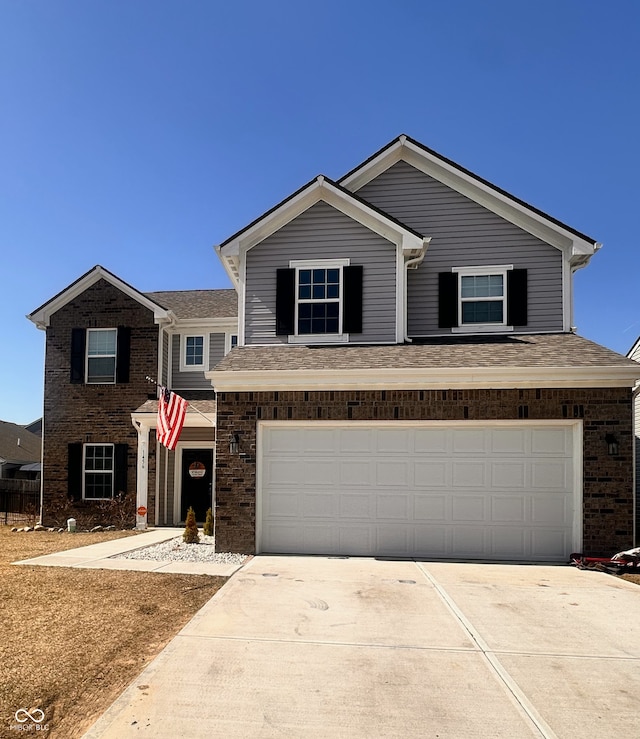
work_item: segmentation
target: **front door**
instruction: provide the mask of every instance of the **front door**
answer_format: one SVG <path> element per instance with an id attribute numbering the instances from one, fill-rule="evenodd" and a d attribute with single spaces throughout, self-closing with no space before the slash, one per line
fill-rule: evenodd
<path id="1" fill-rule="evenodd" d="M 198 522 L 205 522 L 206 512 L 212 505 L 213 461 L 213 449 L 182 449 L 181 503 L 181 520 L 185 521 L 188 508 L 193 507 Z"/>

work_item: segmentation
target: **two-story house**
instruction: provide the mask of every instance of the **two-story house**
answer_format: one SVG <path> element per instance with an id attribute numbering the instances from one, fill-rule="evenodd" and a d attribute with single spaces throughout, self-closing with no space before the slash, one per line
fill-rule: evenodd
<path id="1" fill-rule="evenodd" d="M 215 509 L 216 549 L 233 551 L 515 560 L 560 560 L 573 551 L 611 553 L 633 542 L 632 388 L 639 374 L 636 363 L 573 333 L 573 272 L 587 264 L 600 244 L 403 135 L 338 181 L 319 176 L 216 248 L 237 295 L 237 318 L 230 308 L 181 313 L 174 293 L 139 293 L 102 271 L 102 282 L 140 307 L 149 337 L 148 352 L 136 376 L 137 396 L 117 399 L 118 408 L 134 425 L 138 444 L 129 442 L 129 489 L 136 480 L 139 523 L 178 523 L 187 502 Z M 91 444 L 106 445 L 89 416 L 92 403 L 109 394 L 104 379 L 89 380 L 89 334 L 83 346 L 84 375 L 74 389 L 65 364 L 73 354 L 73 327 L 112 332 L 110 358 L 116 358 L 122 315 L 107 315 L 103 300 L 78 321 L 93 271 L 30 316 L 42 325 L 64 327 L 52 366 L 47 356 L 45 415 L 45 501 L 47 487 L 47 434 L 58 435 L 59 457 L 69 444 L 69 474 L 58 464 L 58 492 L 73 477 L 72 454 L 84 461 L 73 489 L 86 491 L 95 464 Z M 193 399 L 177 452 L 156 449 L 152 439 L 156 406 L 142 380 L 152 365 L 160 382 Z M 51 421 L 68 393 L 70 405 L 85 403 L 87 420 L 78 425 L 73 441 Z M 193 487 L 211 463 L 213 487 Z M 133 329 L 128 337 L 131 358 L 139 356 Z M 213 455 L 205 459 L 189 457 L 190 448 Z M 117 362 L 106 380 L 117 385 Z M 119 440 L 112 438 L 116 474 Z"/>

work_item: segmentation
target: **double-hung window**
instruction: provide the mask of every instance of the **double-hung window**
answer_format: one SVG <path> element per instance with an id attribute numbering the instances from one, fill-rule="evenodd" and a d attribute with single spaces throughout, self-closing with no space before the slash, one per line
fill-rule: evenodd
<path id="1" fill-rule="evenodd" d="M 114 493 L 114 444 L 84 444 L 83 471 L 83 498 L 88 499 L 105 499 L 112 498 Z"/>
<path id="2" fill-rule="evenodd" d="M 295 270 L 295 329 L 294 336 L 303 341 L 313 338 L 322 341 L 341 341 L 345 339 L 343 335 L 343 267 L 349 266 L 349 259 L 344 260 L 292 261 L 289 266 Z"/>
<path id="3" fill-rule="evenodd" d="M 87 348 L 86 357 L 86 383 L 91 384 L 112 384 L 116 382 L 117 333 L 117 329 L 87 329 L 86 344 Z"/>
<path id="4" fill-rule="evenodd" d="M 507 327 L 507 272 L 513 269 L 511 265 L 500 266 L 454 268 L 453 272 L 457 273 L 458 283 L 458 330 L 478 330 L 482 331 L 503 330 Z"/>

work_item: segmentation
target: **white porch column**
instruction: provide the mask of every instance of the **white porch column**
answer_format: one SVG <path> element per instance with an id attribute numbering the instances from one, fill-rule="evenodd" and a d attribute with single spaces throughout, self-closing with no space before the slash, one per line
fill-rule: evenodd
<path id="1" fill-rule="evenodd" d="M 137 459 L 137 475 L 136 518 L 136 528 L 144 531 L 147 527 L 148 512 L 147 508 L 148 498 L 148 467 L 149 427 L 133 419 L 133 424 L 138 434 Z"/>

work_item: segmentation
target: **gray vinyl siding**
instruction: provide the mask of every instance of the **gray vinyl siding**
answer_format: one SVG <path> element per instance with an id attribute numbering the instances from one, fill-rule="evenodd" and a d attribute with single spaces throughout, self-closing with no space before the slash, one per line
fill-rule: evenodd
<path id="1" fill-rule="evenodd" d="M 209 334 L 209 369 L 213 369 L 217 363 L 223 359 L 225 354 L 225 334 L 223 333 Z M 212 385 L 208 382 L 209 387 Z"/>
<path id="2" fill-rule="evenodd" d="M 408 331 L 410 336 L 425 336 L 449 332 L 438 327 L 438 274 L 454 267 L 512 264 L 515 269 L 528 269 L 528 326 L 516 328 L 522 332 L 563 331 L 562 271 L 562 253 L 556 249 L 404 162 L 398 162 L 358 191 L 358 195 L 420 233 L 432 238 L 423 263 L 417 269 L 408 271 Z"/>
<path id="3" fill-rule="evenodd" d="M 172 378 L 171 389 L 176 390 L 211 390 L 211 382 L 205 378 L 204 371 L 194 371 L 180 372 L 180 354 L 181 338 L 178 333 L 171 336 Z M 212 368 L 224 357 L 225 343 L 225 333 L 209 333 L 209 352 L 208 356 L 209 364 L 207 370 Z M 202 335 L 195 329 L 190 335 Z"/>
<path id="4" fill-rule="evenodd" d="M 245 344 L 261 344 L 286 343 L 287 337 L 275 334 L 276 269 L 289 267 L 289 261 L 298 259 L 350 258 L 352 265 L 363 265 L 363 333 L 350 336 L 351 343 L 376 342 L 395 342 L 396 268 L 396 248 L 393 244 L 324 202 L 319 202 L 247 252 L 246 275 Z"/>

